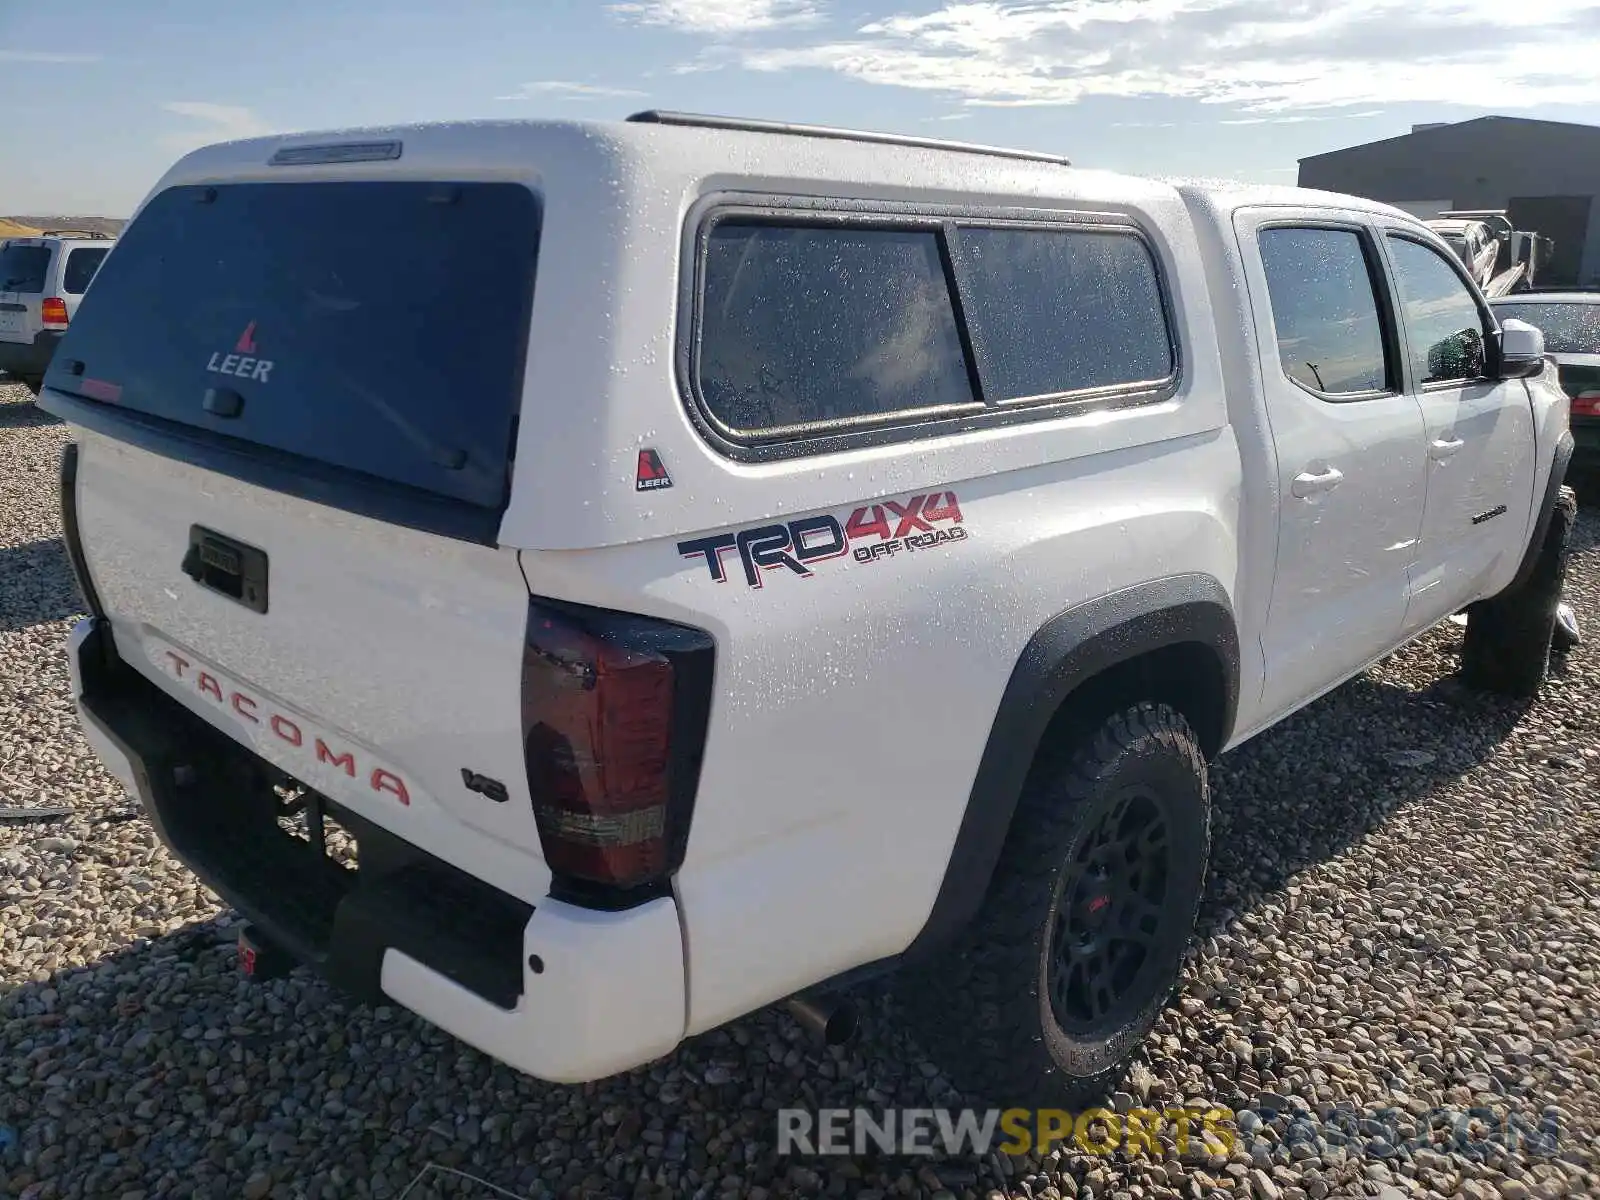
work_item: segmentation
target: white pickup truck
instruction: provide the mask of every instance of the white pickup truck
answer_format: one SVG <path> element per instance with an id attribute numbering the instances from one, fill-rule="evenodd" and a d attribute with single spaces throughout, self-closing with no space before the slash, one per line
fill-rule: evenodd
<path id="1" fill-rule="evenodd" d="M 1497 322 L 1446 244 L 1405 212 L 1350 197 L 1287 189 L 1177 184 L 1087 170 L 1045 156 L 834 130 L 649 113 L 622 123 L 463 123 L 249 140 L 197 150 L 173 166 L 136 213 L 54 356 L 39 403 L 74 427 L 63 465 L 63 526 L 89 614 L 69 642 L 86 735 L 179 856 L 252 923 L 249 962 L 287 953 L 362 996 L 385 996 L 510 1064 L 548 1080 L 591 1080 L 666 1055 L 683 1039 L 779 1000 L 832 1035 L 847 1025 L 841 985 L 895 967 L 920 1038 L 966 1088 L 1008 1101 L 1100 1090 L 1124 1067 L 1172 990 L 1201 892 L 1208 850 L 1207 764 L 1453 613 L 1470 612 L 1462 670 L 1471 683 L 1527 695 L 1545 676 L 1571 518 L 1567 408 L 1531 326 Z"/>

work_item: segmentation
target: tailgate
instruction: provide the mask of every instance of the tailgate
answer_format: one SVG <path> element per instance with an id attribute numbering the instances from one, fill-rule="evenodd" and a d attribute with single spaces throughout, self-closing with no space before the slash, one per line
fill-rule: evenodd
<path id="1" fill-rule="evenodd" d="M 519 896 L 543 895 L 544 872 L 522 754 L 520 672 L 530 599 L 514 552 L 496 547 L 520 402 L 538 236 L 538 201 L 526 187 L 499 182 L 380 180 L 175 185 L 153 195 L 106 258 L 53 359 L 39 403 L 80 431 L 76 500 L 83 554 L 123 659 L 230 737 L 349 810 Z"/>
<path id="2" fill-rule="evenodd" d="M 14 291 L 0 291 L 0 340 L 17 342 L 32 341 L 28 331 L 37 324 L 37 313 L 30 310 L 29 298 Z M 36 309 L 38 298 L 33 298 Z"/>
<path id="3" fill-rule="evenodd" d="M 77 491 L 79 530 L 89 571 L 112 626 L 119 656 L 189 708 L 290 775 L 445 860 L 483 872 L 478 839 L 461 837 L 465 825 L 534 857 L 540 853 L 522 759 L 519 688 L 529 595 L 514 554 L 380 522 L 260 488 L 88 433 L 81 439 Z M 463 769 L 504 782 L 511 802 L 496 803 L 463 785 Z M 537 893 L 549 877 L 525 871 L 520 881 L 498 881 L 514 894 Z"/>

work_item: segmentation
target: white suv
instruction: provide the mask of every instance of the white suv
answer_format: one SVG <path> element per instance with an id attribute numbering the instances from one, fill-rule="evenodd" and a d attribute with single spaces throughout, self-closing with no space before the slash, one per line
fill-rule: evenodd
<path id="1" fill-rule="evenodd" d="M 63 465 L 64 533 L 89 611 L 68 646 L 86 735 L 184 861 L 253 923 L 246 966 L 281 950 L 362 995 L 389 997 L 509 1064 L 550 1080 L 590 1080 L 663 1056 L 683 1039 L 777 1000 L 837 1034 L 842 983 L 897 967 L 920 1038 L 963 1085 L 1006 1101 L 1103 1089 L 1133 1054 L 1175 981 L 1206 872 L 1208 762 L 1466 606 L 1465 673 L 1475 684 L 1528 694 L 1546 674 L 1570 522 L 1568 409 L 1530 326 L 1496 323 L 1456 256 L 1418 219 L 1364 199 L 1289 189 L 1188 186 L 1090 171 L 1040 156 L 825 130 L 644 113 L 627 123 L 492 122 L 242 141 L 197 151 L 169 170 L 126 228 L 50 369 L 39 403 L 75 427 Z"/>
<path id="2" fill-rule="evenodd" d="M 97 234 L 48 229 L 37 236 L 12 237 L 0 244 L 0 370 L 20 379 L 36 394 L 55 349 L 95 275 L 115 241 Z"/>

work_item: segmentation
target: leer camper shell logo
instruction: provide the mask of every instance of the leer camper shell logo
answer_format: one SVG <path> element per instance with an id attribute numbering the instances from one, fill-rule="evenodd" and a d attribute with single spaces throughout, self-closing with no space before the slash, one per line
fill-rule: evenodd
<path id="1" fill-rule="evenodd" d="M 235 344 L 233 353 L 213 352 L 205 368 L 209 372 L 228 375 L 261 383 L 267 383 L 275 361 L 259 357 L 255 334 L 257 323 L 253 320 L 246 325 Z"/>
<path id="2" fill-rule="evenodd" d="M 652 448 L 644 448 L 638 452 L 636 479 L 636 491 L 653 490 L 672 487 L 672 481 L 657 452 Z"/>

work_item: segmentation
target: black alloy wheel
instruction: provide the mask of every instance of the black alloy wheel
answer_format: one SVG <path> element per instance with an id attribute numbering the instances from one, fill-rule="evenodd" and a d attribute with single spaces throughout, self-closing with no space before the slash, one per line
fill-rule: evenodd
<path id="1" fill-rule="evenodd" d="M 1120 1015 L 1142 1007 L 1156 985 L 1145 968 L 1151 964 L 1171 916 L 1168 905 L 1171 847 L 1170 825 L 1157 796 L 1137 787 L 1108 797 L 1098 813 L 1086 814 L 1089 826 L 1062 875 L 1048 967 L 1048 991 L 1053 1016 L 1063 1031 L 1076 1036 L 1091 1035 L 1107 1025 L 1120 1025 Z"/>

